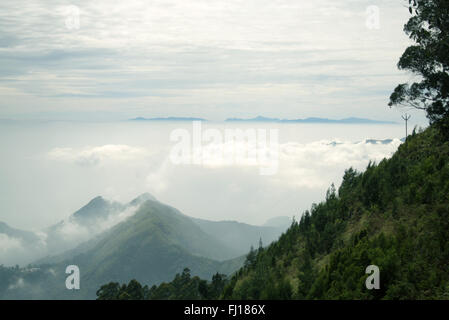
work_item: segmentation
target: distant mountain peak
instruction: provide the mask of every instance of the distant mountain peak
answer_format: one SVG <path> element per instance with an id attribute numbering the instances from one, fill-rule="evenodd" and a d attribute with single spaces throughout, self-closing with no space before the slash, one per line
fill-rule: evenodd
<path id="1" fill-rule="evenodd" d="M 149 200 L 153 201 L 157 201 L 157 200 L 154 196 L 147 192 L 146 192 L 133 199 L 130 203 L 129 201 L 129 205 L 134 206 L 139 205 Z"/>
<path id="2" fill-rule="evenodd" d="M 112 204 L 101 196 L 97 196 L 91 200 L 84 206 L 73 214 L 74 219 L 89 219 L 101 216 L 107 216 L 111 208 Z"/>
<path id="3" fill-rule="evenodd" d="M 96 207 L 106 205 L 108 201 L 106 200 L 101 196 L 97 196 L 88 202 L 89 203 L 82 208 L 92 207 Z"/>
<path id="4" fill-rule="evenodd" d="M 88 203 L 104 202 L 106 202 L 106 201 L 102 196 L 98 196 L 94 198 Z"/>

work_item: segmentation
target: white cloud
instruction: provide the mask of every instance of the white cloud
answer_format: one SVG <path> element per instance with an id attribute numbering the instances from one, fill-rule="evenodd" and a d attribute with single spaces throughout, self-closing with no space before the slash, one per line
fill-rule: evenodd
<path id="1" fill-rule="evenodd" d="M 8 289 L 11 290 L 23 288 L 25 286 L 25 282 L 23 278 L 18 278 L 16 282 L 10 285 L 9 285 Z"/>
<path id="2" fill-rule="evenodd" d="M 329 116 L 363 114 L 377 117 L 379 108 L 385 108 L 388 96 L 394 85 L 406 79 L 403 73 L 396 70 L 396 62 L 409 42 L 401 29 L 408 16 L 408 12 L 399 1 L 381 0 L 343 1 L 269 0 L 215 0 L 154 1 L 132 0 L 124 2 L 104 0 L 75 2 L 80 11 L 80 29 L 71 29 L 66 26 L 66 6 L 57 1 L 40 1 L 21 3 L 5 0 L 0 4 L 0 48 L 2 91 L 15 95 L 2 101 L 2 111 L 7 113 L 46 111 L 114 111 L 132 115 L 199 115 L 215 119 L 236 115 L 254 115 L 255 111 L 269 115 L 292 117 L 299 113 L 312 116 L 325 113 Z M 365 25 L 366 7 L 377 4 L 381 11 L 380 30 L 368 30 Z"/>
<path id="3" fill-rule="evenodd" d="M 43 239 L 43 232 L 35 233 L 41 239 L 35 242 L 26 241 L 28 240 L 13 237 L 0 233 L 0 264 L 4 264 L 9 266 L 18 264 L 22 266 L 28 263 L 34 262 L 36 260 L 47 254 L 48 254 L 45 241 Z"/>
<path id="4" fill-rule="evenodd" d="M 20 239 L 14 238 L 2 233 L 0 233 L 0 253 L 1 255 L 13 252 L 16 250 L 22 249 L 22 245 Z"/>
<path id="5" fill-rule="evenodd" d="M 129 169 L 116 172 L 116 181 L 127 181 L 139 189 L 148 191 L 156 195 L 161 201 L 169 203 L 182 210 L 187 209 L 186 214 L 207 217 L 206 213 L 224 218 L 230 214 L 245 212 L 245 221 L 254 221 L 256 212 L 260 213 L 262 207 L 265 216 L 274 215 L 273 209 L 263 204 L 256 198 L 264 194 L 266 202 L 280 201 L 290 208 L 298 207 L 305 210 L 313 200 L 306 198 L 306 194 L 313 195 L 313 199 L 322 199 L 321 192 L 329 187 L 332 182 L 339 186 L 345 168 L 352 167 L 359 170 L 364 170 L 370 161 L 380 161 L 391 156 L 402 142 L 398 139 L 387 140 L 376 143 L 372 141 L 324 140 L 306 142 L 288 141 L 279 144 L 279 160 L 270 159 L 269 165 L 276 161 L 276 169 L 272 175 L 260 176 L 261 168 L 267 167 L 267 163 L 248 161 L 219 161 L 213 158 L 208 158 L 203 163 L 175 164 L 170 161 L 169 152 L 159 152 L 149 163 L 150 147 L 101 146 L 78 149 L 55 149 L 50 152 L 50 159 L 67 161 L 71 163 L 83 164 L 118 163 L 123 170 L 123 165 L 138 173 L 135 179 L 128 174 Z M 64 229 L 66 233 L 84 238 L 90 231 L 85 228 L 66 222 Z M 102 230 L 121 221 L 121 217 L 127 217 L 134 214 L 130 211 L 113 217 L 113 219 L 97 227 Z M 203 198 L 205 194 L 215 202 L 226 201 L 212 212 Z M 205 150 L 229 148 L 225 141 L 221 144 L 210 143 Z M 304 198 L 300 204 L 286 198 L 298 192 L 302 193 Z M 236 145 L 237 149 L 247 147 L 244 143 Z M 116 184 L 118 194 L 122 190 Z M 235 209 L 233 203 L 240 208 Z"/>
<path id="6" fill-rule="evenodd" d="M 138 206 L 131 206 L 124 209 L 124 210 L 117 213 L 109 216 L 104 220 L 99 222 L 99 223 L 96 227 L 98 233 L 111 228 L 116 225 L 120 223 L 133 216 L 136 212 L 138 208 Z"/>
<path id="7" fill-rule="evenodd" d="M 67 219 L 63 221 L 58 229 L 58 234 L 62 236 L 62 238 L 66 241 L 76 242 L 79 243 L 86 240 L 90 237 L 90 233 L 88 228 L 83 226 L 81 226 L 76 223 L 72 222 Z"/>
<path id="8" fill-rule="evenodd" d="M 302 144 L 293 142 L 281 145 L 280 172 L 280 176 L 276 178 L 281 182 L 307 188 L 325 188 L 335 175 L 335 172 L 339 174 L 349 167 L 352 167 L 358 170 L 364 170 L 370 160 L 378 162 L 384 158 L 390 157 L 397 149 L 401 142 L 399 139 L 394 139 L 388 143 L 368 143 L 364 141 L 354 143 L 349 141 L 333 141 L 325 140 Z"/>
<path id="9" fill-rule="evenodd" d="M 296 142 L 287 142 L 280 144 L 280 153 L 278 172 L 273 175 L 262 176 L 257 165 L 242 162 L 229 165 L 205 165 L 199 164 L 175 165 L 169 161 L 164 162 L 164 165 L 149 172 L 146 179 L 146 188 L 154 193 L 160 200 L 176 207 L 186 214 L 207 219 L 228 219 L 253 223 L 262 223 L 270 217 L 281 215 L 289 216 L 302 214 L 303 211 L 310 208 L 311 203 L 322 201 L 326 190 L 333 181 L 338 188 L 345 169 L 351 167 L 364 171 L 370 160 L 378 162 L 391 156 L 397 149 L 401 142 L 394 138 L 391 142 L 379 143 L 356 142 L 345 140 L 336 141 L 330 140 L 322 140 L 302 143 Z"/>
<path id="10" fill-rule="evenodd" d="M 332 177 L 337 173 L 343 172 L 347 168 L 352 167 L 362 171 L 370 161 L 379 161 L 392 155 L 401 143 L 400 139 L 393 139 L 389 141 L 372 141 L 366 140 L 358 142 L 323 140 L 305 143 L 289 142 L 278 145 L 279 156 L 275 158 L 273 152 L 277 145 L 266 145 L 269 154 L 265 161 L 259 161 L 260 148 L 256 144 L 252 145 L 241 141 L 237 143 L 230 142 L 218 143 L 210 143 L 202 148 L 203 157 L 201 162 L 191 161 L 183 165 L 187 168 L 195 166 L 213 169 L 233 168 L 237 170 L 244 170 L 244 168 L 263 168 L 275 165 L 277 169 L 267 178 L 279 182 L 282 186 L 290 185 L 313 189 L 326 187 Z M 164 163 L 160 170 L 151 173 L 147 178 L 150 185 L 164 185 L 157 191 L 163 191 L 168 187 L 166 182 L 171 180 L 166 176 L 173 172 L 173 164 L 170 170 L 168 161 Z M 234 159 L 226 159 L 225 153 L 233 155 Z M 239 161 L 237 154 L 243 154 L 243 158 Z"/>
<path id="11" fill-rule="evenodd" d="M 144 157 L 150 154 L 146 148 L 127 146 L 129 145 L 102 145 L 104 146 L 91 147 L 87 147 L 79 149 L 69 148 L 55 148 L 49 151 L 47 155 L 51 160 L 63 161 L 77 164 L 83 166 L 93 166 L 98 165 L 104 162 L 124 162 Z"/>
<path id="12" fill-rule="evenodd" d="M 71 249 L 83 242 L 87 241 L 100 233 L 109 229 L 131 217 L 136 213 L 138 206 L 128 206 L 115 212 L 111 212 L 108 216 L 104 218 L 102 217 L 97 219 L 94 223 L 88 224 L 81 224 L 74 220 L 70 217 L 65 219 L 59 224 L 56 230 L 56 236 L 64 241 L 65 245 L 57 250 L 62 251 Z M 59 245 L 56 243 L 50 244 L 49 245 L 55 246 Z"/>

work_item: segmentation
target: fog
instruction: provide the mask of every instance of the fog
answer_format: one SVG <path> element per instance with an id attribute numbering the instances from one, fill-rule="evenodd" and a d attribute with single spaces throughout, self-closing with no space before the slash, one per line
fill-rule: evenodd
<path id="1" fill-rule="evenodd" d="M 279 157 L 276 173 L 268 175 L 261 175 L 259 166 L 242 163 L 232 163 L 228 165 L 176 164 L 170 160 L 170 153 L 176 143 L 169 139 L 173 130 L 182 128 L 192 133 L 192 123 L 136 122 L 3 122 L 0 126 L 1 163 L 0 170 L 0 220 L 15 228 L 38 230 L 63 220 L 93 198 L 99 195 L 111 200 L 126 202 L 145 192 L 149 192 L 159 200 L 177 208 L 189 216 L 215 220 L 236 220 L 253 224 L 263 224 L 267 219 L 277 216 L 298 216 L 314 202 L 321 201 L 331 183 L 339 184 L 345 169 L 351 166 L 362 171 L 370 160 L 378 161 L 391 155 L 399 145 L 405 129 L 400 125 L 354 125 L 231 123 L 202 123 L 203 130 L 214 128 L 223 133 L 228 128 L 278 130 L 279 140 Z M 366 143 L 366 138 L 379 139 L 394 139 L 385 143 Z M 5 245 L 14 246 L 18 244 L 5 239 Z"/>

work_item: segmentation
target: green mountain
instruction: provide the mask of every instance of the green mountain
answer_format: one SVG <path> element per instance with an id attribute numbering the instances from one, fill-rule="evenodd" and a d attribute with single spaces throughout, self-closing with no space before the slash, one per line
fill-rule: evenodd
<path id="1" fill-rule="evenodd" d="M 433 126 L 418 134 L 413 133 L 390 159 L 384 159 L 378 164 L 370 163 L 364 173 L 349 169 L 345 172 L 342 183 L 337 191 L 333 185 L 327 192 L 325 201 L 315 204 L 276 241 L 267 247 L 249 252 L 242 267 L 228 280 L 216 274 L 210 282 L 193 277 L 187 271 L 176 275 L 171 282 L 148 288 L 134 282 L 121 286 L 110 284 L 101 287 L 98 299 L 207 299 L 219 297 L 223 299 L 424 299 L 449 299 L 449 142 L 442 137 L 440 132 Z M 368 289 L 367 283 L 371 283 L 373 274 L 367 266 L 378 266 L 379 274 L 379 287 Z"/>
<path id="2" fill-rule="evenodd" d="M 210 221 L 188 217 L 176 209 L 159 202 L 150 194 L 144 194 L 126 204 L 110 201 L 100 197 L 96 197 L 65 220 L 46 229 L 47 252 L 53 253 L 37 260 L 31 265 L 20 268 L 0 266 L 0 299 L 76 299 L 93 298 L 100 285 L 111 281 L 126 282 L 135 279 L 151 285 L 170 280 L 174 274 L 179 273 L 188 267 L 193 275 L 208 278 L 217 272 L 228 275 L 237 270 L 243 265 L 245 253 L 261 239 L 268 244 L 277 238 L 287 227 L 266 227 L 253 226 L 233 221 Z M 79 266 L 81 277 L 81 288 L 78 292 L 65 289 L 66 268 L 69 264 Z M 2 223 L 1 227 L 13 236 L 17 236 L 19 231 L 4 227 Z M 85 236 L 88 240 L 80 243 L 79 233 Z M 76 240 L 75 245 L 69 240 Z M 29 235 L 23 232 L 19 235 Z"/>
<path id="3" fill-rule="evenodd" d="M 96 197 L 90 201 L 84 206 L 62 221 L 43 230 L 46 235 L 47 253 L 53 255 L 61 253 L 74 248 L 80 244 L 90 239 L 99 234 L 108 228 L 121 221 L 127 210 L 132 214 L 131 211 L 136 210 L 141 203 L 148 199 L 155 199 L 149 194 L 143 194 L 130 202 L 125 204 L 107 200 L 100 196 Z"/>
<path id="4" fill-rule="evenodd" d="M 203 277 L 208 277 L 217 272 L 229 274 L 238 269 L 243 264 L 243 258 L 237 258 L 227 261 L 218 261 L 233 256 L 232 250 L 204 232 L 197 224 L 174 208 L 152 200 L 146 200 L 134 215 L 77 248 L 60 256 L 41 261 L 39 265 L 22 269 L 3 269 L 4 274 L 10 273 L 9 277 L 4 277 L 5 283 L 0 283 L 0 297 L 5 298 L 36 298 L 53 299 L 94 298 L 96 291 L 101 284 L 111 281 L 126 282 L 134 278 L 140 281 L 151 284 L 170 280 L 172 276 L 187 267 L 191 269 L 193 274 Z M 78 265 L 81 276 L 81 289 L 77 291 L 70 291 L 65 288 L 65 268 L 69 265 Z"/>
<path id="5" fill-rule="evenodd" d="M 72 253 L 78 251 L 84 251 L 84 243 L 98 235 L 132 215 L 142 203 L 148 200 L 156 200 L 152 195 L 145 193 L 125 204 L 107 200 L 100 196 L 94 198 L 81 208 L 65 219 L 49 227 L 35 232 L 20 230 L 9 227 L 6 223 L 0 222 L 0 239 L 5 239 L 9 242 L 15 245 L 14 249 L 4 250 L 0 259 L 0 263 L 11 266 L 17 264 L 23 266 L 30 263 L 39 264 L 48 262 L 54 260 L 60 260 L 61 256 L 72 256 Z"/>
<path id="6" fill-rule="evenodd" d="M 90 239 L 123 220 L 128 216 L 133 214 L 140 204 L 147 200 L 155 200 L 154 197 L 147 193 L 141 195 L 130 202 L 125 204 L 107 200 L 100 196 L 95 198 L 67 218 L 49 227 L 35 232 L 15 229 L 10 227 L 5 222 L 0 222 L 0 238 L 7 238 L 10 243 L 15 244 L 14 250 L 7 250 L 2 253 L 0 263 L 7 265 L 25 265 L 33 262 L 36 263 L 49 260 L 48 255 L 53 256 L 75 248 L 80 244 Z"/>
<path id="7" fill-rule="evenodd" d="M 363 173 L 350 169 L 346 171 L 338 191 L 332 185 L 324 202 L 314 205 L 274 243 L 257 253 L 249 255 L 243 268 L 234 275 L 224 290 L 222 297 L 226 299 L 439 299 L 449 299 L 449 206 L 449 142 L 444 142 L 435 128 L 431 127 L 423 132 L 408 137 L 406 141 L 390 159 L 385 159 L 378 164 L 371 163 Z M 368 276 L 365 271 L 368 265 L 377 265 L 380 270 L 380 289 L 367 290 L 365 283 Z"/>

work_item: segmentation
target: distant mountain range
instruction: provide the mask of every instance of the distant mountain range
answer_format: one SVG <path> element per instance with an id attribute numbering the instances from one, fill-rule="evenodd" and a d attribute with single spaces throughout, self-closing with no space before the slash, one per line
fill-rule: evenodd
<path id="1" fill-rule="evenodd" d="M 357 118 L 353 117 L 336 120 L 332 119 L 324 118 L 311 117 L 303 119 L 286 119 L 270 118 L 259 116 L 258 117 L 246 119 L 236 118 L 229 118 L 224 121 L 231 122 L 263 122 L 286 123 L 325 123 L 330 124 L 334 123 L 347 124 L 396 124 L 396 122 L 389 121 L 375 120 L 368 119 L 362 118 Z"/>
<path id="2" fill-rule="evenodd" d="M 129 120 L 132 121 L 169 121 L 167 122 L 174 121 L 207 121 L 207 120 L 202 118 L 186 117 L 165 117 L 151 118 L 137 117 Z"/>
<path id="3" fill-rule="evenodd" d="M 364 139 L 366 140 L 358 141 L 354 142 L 354 144 L 360 144 L 358 143 L 368 144 L 387 145 L 392 143 L 396 140 L 394 139 Z M 333 141 L 329 143 L 326 144 L 336 147 L 335 146 L 344 144 L 344 142 L 337 141 Z M 398 140 L 405 143 L 405 137 L 400 139 Z"/>
<path id="4" fill-rule="evenodd" d="M 155 284 L 171 280 L 173 275 L 188 267 L 194 274 L 208 279 L 217 272 L 230 274 L 242 266 L 246 254 L 252 246 L 257 246 L 260 238 L 266 246 L 278 238 L 290 225 L 291 220 L 281 219 L 273 226 L 269 223 L 265 226 L 254 226 L 233 221 L 211 221 L 188 217 L 176 209 L 160 202 L 149 194 L 143 194 L 127 204 L 109 201 L 101 197 L 96 197 L 65 220 L 45 230 L 46 234 L 47 251 L 40 251 L 50 253 L 46 257 L 38 259 L 27 267 L 20 269 L 0 267 L 0 299 L 75 299 L 94 298 L 99 285 L 112 281 L 125 282 L 134 279 L 150 284 Z M 24 246 L 37 242 L 40 238 L 30 232 L 13 229 L 2 223 L 0 227 L 0 232 L 18 240 Z M 65 288 L 65 267 L 74 264 L 80 268 L 81 278 L 81 290 L 70 291 Z M 83 233 L 85 241 L 75 241 L 70 248 L 70 240 Z"/>
<path id="5" fill-rule="evenodd" d="M 245 119 L 241 118 L 228 118 L 224 121 L 229 122 L 255 122 L 278 123 L 310 123 L 341 124 L 397 124 L 397 122 L 390 121 L 376 120 L 361 118 L 352 117 L 341 119 L 332 119 L 315 117 L 311 117 L 303 119 L 289 119 L 271 118 L 260 116 L 256 116 L 258 117 Z M 166 122 L 175 121 L 209 121 L 203 118 L 185 117 L 176 117 L 156 118 L 152 118 L 136 117 L 138 118 L 128 119 L 131 121 L 168 121 Z"/>

